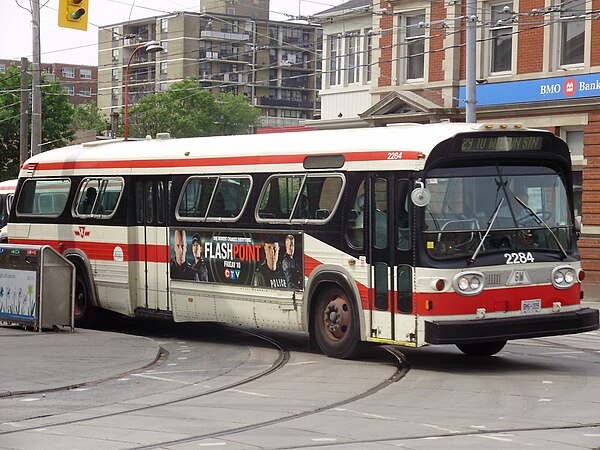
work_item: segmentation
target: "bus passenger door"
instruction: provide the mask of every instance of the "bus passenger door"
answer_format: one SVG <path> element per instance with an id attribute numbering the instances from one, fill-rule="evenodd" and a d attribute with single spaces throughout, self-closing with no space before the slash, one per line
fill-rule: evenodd
<path id="1" fill-rule="evenodd" d="M 135 180 L 135 206 L 137 238 L 136 243 L 138 251 L 136 291 L 137 289 L 137 302 L 136 307 L 158 310 L 170 310 L 168 288 L 169 236 L 168 238 L 167 217 L 170 180 L 165 178 L 151 177 L 140 177 Z"/>
<path id="2" fill-rule="evenodd" d="M 369 185 L 369 246 L 371 265 L 371 338 L 384 342 L 388 340 L 407 342 L 413 342 L 415 331 L 415 320 L 412 314 L 412 270 L 411 261 L 412 255 L 410 205 L 409 199 L 411 182 L 406 178 L 387 173 L 371 177 Z"/>

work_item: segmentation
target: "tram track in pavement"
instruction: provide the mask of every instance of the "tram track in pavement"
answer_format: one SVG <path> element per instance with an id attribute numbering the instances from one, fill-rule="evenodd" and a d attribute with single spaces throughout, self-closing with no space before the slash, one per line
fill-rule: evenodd
<path id="1" fill-rule="evenodd" d="M 392 384 L 402 379 L 410 370 L 410 366 L 404 354 L 395 347 L 391 346 L 381 346 L 396 359 L 397 369 L 391 376 L 363 392 L 336 402 L 316 408 L 297 413 L 287 415 L 273 419 L 210 433 L 206 433 L 175 440 L 165 441 L 145 446 L 133 447 L 134 449 L 139 450 L 162 448 L 173 445 L 190 444 L 207 439 L 222 438 L 227 436 L 249 431 L 257 430 L 266 427 L 280 424 L 344 406 L 373 395 Z"/>
<path id="2" fill-rule="evenodd" d="M 286 365 L 290 358 L 289 351 L 278 342 L 270 337 L 255 332 L 239 329 L 238 332 L 258 339 L 270 345 L 277 350 L 278 356 L 268 368 L 246 377 L 240 380 L 200 392 L 196 394 L 184 396 L 168 401 L 154 403 L 150 405 L 135 407 L 113 413 L 99 414 L 84 418 L 67 420 L 35 426 L 19 428 L 12 430 L 0 431 L 0 436 L 13 434 L 75 424 L 79 424 L 96 420 L 145 411 L 176 404 L 223 392 L 237 388 L 257 380 L 268 376 L 280 370 Z M 161 347 L 160 352 L 160 357 L 151 366 L 156 367 L 160 361 L 165 362 L 169 353 L 165 349 Z M 111 377 L 106 379 L 93 381 L 88 383 L 77 385 L 78 387 L 96 385 L 117 378 Z M 28 418 L 27 421 L 45 418 L 60 414 L 46 414 Z M 58 390 L 49 390 L 40 392 L 55 392 Z M 133 371 L 128 374 L 140 373 L 140 371 Z"/>

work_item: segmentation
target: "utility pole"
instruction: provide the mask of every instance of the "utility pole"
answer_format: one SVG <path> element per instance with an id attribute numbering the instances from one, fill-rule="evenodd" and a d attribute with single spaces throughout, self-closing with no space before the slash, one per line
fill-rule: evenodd
<path id="1" fill-rule="evenodd" d="M 29 122 L 28 117 L 29 95 L 29 90 L 28 88 L 29 84 L 28 73 L 29 63 L 28 58 L 22 57 L 21 60 L 21 81 L 20 86 L 21 90 L 20 107 L 20 167 L 29 156 L 29 151 L 28 126 Z"/>
<path id="2" fill-rule="evenodd" d="M 476 123 L 476 47 L 477 5 L 477 0 L 467 0 L 466 7 L 466 14 L 467 18 L 466 27 L 466 123 Z"/>
<path id="3" fill-rule="evenodd" d="M 41 151 L 42 125 L 41 79 L 40 60 L 40 0 L 31 0 L 32 14 L 32 40 L 33 44 L 32 83 L 32 116 L 31 139 L 31 155 L 38 155 Z"/>

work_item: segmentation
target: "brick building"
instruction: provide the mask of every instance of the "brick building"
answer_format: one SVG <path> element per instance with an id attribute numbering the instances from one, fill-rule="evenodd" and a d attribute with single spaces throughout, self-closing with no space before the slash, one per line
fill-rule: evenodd
<path id="1" fill-rule="evenodd" d="M 96 66 L 79 65 L 60 63 L 41 63 L 41 69 L 46 81 L 58 82 L 69 97 L 69 102 L 74 106 L 84 103 L 92 103 L 96 104 L 97 99 L 98 81 L 98 71 Z M 21 62 L 18 60 L 0 60 L 0 74 L 4 74 L 9 65 L 13 64 L 20 67 Z M 31 61 L 29 65 L 31 71 Z"/>
<path id="2" fill-rule="evenodd" d="M 568 142 L 572 153 L 576 199 L 575 210 L 583 218 L 583 230 L 579 243 L 583 265 L 587 275 L 584 288 L 588 297 L 600 297 L 600 21 L 597 13 L 600 1 L 575 0 L 567 2 L 536 0 L 519 1 L 477 1 L 477 42 L 476 47 L 477 121 L 508 121 L 522 123 L 526 126 L 550 130 Z M 465 53 L 466 2 L 350 0 L 342 5 L 323 11 L 316 15 L 323 27 L 322 121 L 307 121 L 307 125 L 316 128 L 362 126 L 382 126 L 395 122 L 465 121 L 466 74 Z"/>

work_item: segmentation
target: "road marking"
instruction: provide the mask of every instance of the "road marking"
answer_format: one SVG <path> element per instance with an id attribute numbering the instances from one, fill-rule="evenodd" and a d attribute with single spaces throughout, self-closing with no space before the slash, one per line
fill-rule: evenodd
<path id="1" fill-rule="evenodd" d="M 514 437 L 514 435 L 510 434 L 503 434 L 499 435 L 476 435 L 477 437 L 494 440 L 505 442 L 513 442 L 513 440 L 508 438 L 502 437 L 500 436 L 509 436 Z"/>
<path id="2" fill-rule="evenodd" d="M 553 382 L 551 381 L 542 381 L 543 384 L 553 384 Z"/>
<path id="3" fill-rule="evenodd" d="M 247 395 L 263 397 L 267 398 L 270 396 L 262 394 L 253 392 L 239 390 L 233 389 L 229 389 L 228 391 L 234 392 Z"/>
<path id="4" fill-rule="evenodd" d="M 31 402 L 40 400 L 40 398 L 23 398 L 25 399 L 21 399 L 20 401 L 25 402 Z"/>
<path id="5" fill-rule="evenodd" d="M 383 416 L 381 415 L 371 413 L 359 412 L 359 411 L 342 408 L 335 408 L 332 410 L 336 411 L 353 413 L 364 417 L 374 418 L 378 419 L 387 420 L 397 420 L 396 418 Z"/>
<path id="6" fill-rule="evenodd" d="M 132 376 L 142 377 L 145 378 L 157 380 L 161 381 L 165 381 L 177 383 L 181 384 L 190 385 L 194 383 L 175 380 L 167 378 L 152 376 L 145 374 L 132 374 Z"/>
<path id="7" fill-rule="evenodd" d="M 223 442 L 216 442 L 214 443 L 202 443 L 197 445 L 200 447 L 205 447 L 222 446 L 227 445 L 227 443 Z"/>
<path id="8" fill-rule="evenodd" d="M 335 438 L 312 438 L 311 440 L 314 442 L 336 442 L 339 441 Z"/>
<path id="9" fill-rule="evenodd" d="M 543 399 L 539 399 L 538 402 L 551 402 L 552 400 L 553 399 L 545 398 L 541 398 Z"/>
<path id="10" fill-rule="evenodd" d="M 431 424 L 427 424 L 423 423 L 421 425 L 423 426 L 432 428 L 439 431 L 452 433 L 454 434 L 456 433 L 460 433 L 461 431 L 454 430 L 439 426 Z"/>

